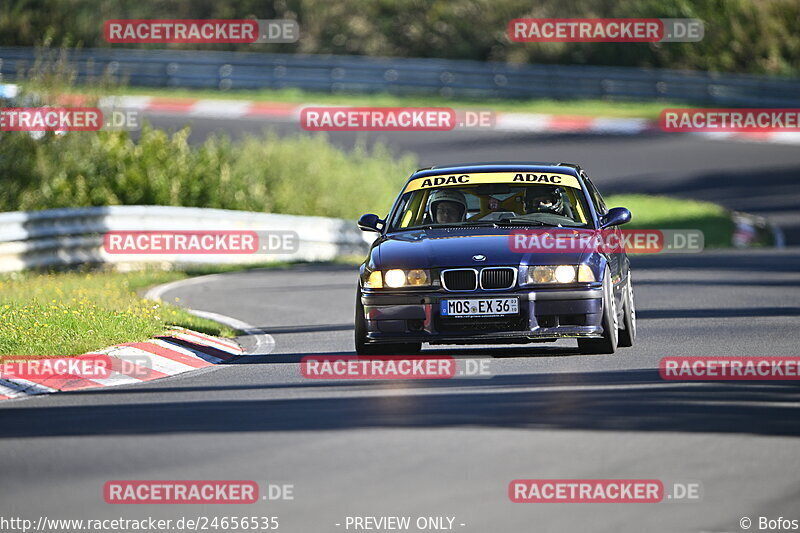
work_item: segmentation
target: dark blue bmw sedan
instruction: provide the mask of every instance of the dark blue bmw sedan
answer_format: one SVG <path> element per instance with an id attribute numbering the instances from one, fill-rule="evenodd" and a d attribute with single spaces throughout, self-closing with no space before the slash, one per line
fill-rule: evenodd
<path id="1" fill-rule="evenodd" d="M 355 340 L 357 354 L 417 354 L 423 344 L 502 344 L 552 341 L 575 337 L 582 353 L 614 353 L 618 346 L 632 346 L 637 330 L 629 261 L 624 249 L 609 249 L 591 238 L 599 233 L 613 236 L 632 216 L 624 207 L 608 209 L 593 183 L 578 165 L 563 163 L 486 163 L 421 169 L 410 177 L 385 220 L 368 213 L 359 219 L 360 229 L 379 233 L 361 267 L 356 301 Z"/>

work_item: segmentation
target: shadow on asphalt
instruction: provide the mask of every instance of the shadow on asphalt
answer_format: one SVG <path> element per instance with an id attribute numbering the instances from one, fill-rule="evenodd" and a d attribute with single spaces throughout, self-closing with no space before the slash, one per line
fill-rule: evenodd
<path id="1" fill-rule="evenodd" d="M 785 317 L 800 316 L 800 307 L 744 307 L 742 308 L 711 308 L 689 309 L 651 309 L 641 310 L 637 309 L 637 318 L 642 319 L 656 319 L 675 318 L 679 319 L 733 317 Z"/>
<path id="2" fill-rule="evenodd" d="M 331 389 L 331 396 L 315 398 L 229 400 L 163 401 L 148 403 L 71 406 L 38 406 L 33 401 L 2 411 L 3 428 L 0 439 L 35 437 L 127 435 L 134 436 L 170 434 L 346 430 L 385 428 L 509 428 L 533 430 L 645 431 L 666 432 L 747 434 L 797 436 L 800 432 L 795 409 L 800 397 L 800 387 L 791 382 L 664 382 L 655 370 L 644 370 L 499 376 L 489 379 L 381 383 L 381 388 L 355 387 L 353 382 L 314 382 L 226 387 L 176 387 L 152 392 L 251 390 L 305 391 Z M 370 391 L 369 397 L 340 395 L 355 390 Z M 102 391 L 102 395 L 127 394 L 130 390 Z"/>
<path id="3" fill-rule="evenodd" d="M 635 255 L 631 256 L 631 263 L 634 276 L 634 283 L 638 283 L 635 275 L 637 270 L 661 269 L 666 270 L 687 269 L 730 272 L 739 272 L 749 275 L 757 274 L 753 281 L 757 284 L 765 280 L 763 274 L 768 273 L 789 273 L 796 274 L 800 273 L 800 255 L 797 248 L 791 249 L 769 249 L 723 250 L 710 250 L 704 253 L 690 254 L 663 254 Z M 686 273 L 675 274 L 675 282 L 683 282 Z M 701 284 L 704 282 L 691 280 L 689 282 Z M 742 285 L 748 284 L 747 280 L 741 280 Z M 725 282 L 725 278 L 714 280 L 720 282 Z M 799 278 L 794 278 L 795 284 Z"/>
<path id="4" fill-rule="evenodd" d="M 650 280 L 638 278 L 635 282 L 636 286 L 693 286 L 706 287 L 710 286 L 733 287 L 800 287 L 800 275 L 794 279 L 776 280 L 698 280 L 672 279 L 650 279 Z"/>

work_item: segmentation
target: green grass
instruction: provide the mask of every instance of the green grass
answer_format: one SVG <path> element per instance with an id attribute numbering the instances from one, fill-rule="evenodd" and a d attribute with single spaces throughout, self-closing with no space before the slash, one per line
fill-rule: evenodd
<path id="1" fill-rule="evenodd" d="M 94 271 L 72 272 L 21 272 L 0 275 L 0 359 L 13 355 L 58 356 L 77 355 L 121 343 L 142 341 L 164 332 L 171 326 L 180 326 L 220 337 L 233 337 L 237 332 L 228 327 L 190 314 L 179 306 L 180 300 L 158 303 L 143 298 L 143 293 L 151 286 L 196 276 L 257 269 L 290 268 L 294 264 L 283 261 L 248 265 L 203 265 L 183 267 L 179 270 L 165 271 L 147 267 L 135 272 Z M 346 255 L 328 263 L 333 264 L 357 265 L 364 259 Z"/>
<path id="2" fill-rule="evenodd" d="M 541 99 L 529 100 L 448 98 L 434 95 L 394 95 L 385 93 L 371 94 L 338 94 L 307 92 L 296 89 L 268 90 L 234 90 L 230 91 L 127 87 L 121 89 L 122 94 L 177 98 L 244 100 L 262 102 L 279 102 L 303 104 L 330 104 L 355 106 L 408 107 L 428 106 L 499 111 L 573 115 L 599 117 L 644 118 L 657 119 L 662 109 L 666 107 L 691 107 L 684 104 L 663 102 L 637 102 L 602 100 L 559 100 Z"/>
<path id="3" fill-rule="evenodd" d="M 610 207 L 627 207 L 632 213 L 632 220 L 623 229 L 700 229 L 704 234 L 705 248 L 718 248 L 731 246 L 734 227 L 729 210 L 714 203 L 660 196 L 631 194 L 633 195 L 614 195 L 606 198 L 606 204 Z"/>
<path id="4" fill-rule="evenodd" d="M 189 277 L 186 272 L 146 270 L 131 273 L 105 272 L 40 273 L 29 272 L 0 275 L 0 357 L 11 355 L 49 355 L 53 356 L 76 355 L 120 343 L 141 341 L 165 332 L 171 324 L 214 335 L 231 337 L 235 333 L 232 329 L 209 320 L 199 318 L 174 305 L 144 300 L 137 292 L 149 286 Z"/>

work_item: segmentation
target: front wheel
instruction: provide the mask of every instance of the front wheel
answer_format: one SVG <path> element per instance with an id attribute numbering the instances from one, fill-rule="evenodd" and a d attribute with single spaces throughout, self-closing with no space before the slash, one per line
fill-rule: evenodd
<path id="1" fill-rule="evenodd" d="M 358 355 L 413 355 L 418 354 L 421 350 L 421 343 L 396 343 L 376 344 L 368 343 L 366 335 L 366 322 L 364 308 L 360 296 L 360 291 L 357 290 L 355 310 L 355 321 L 354 325 L 355 333 L 355 350 Z"/>
<path id="2" fill-rule="evenodd" d="M 598 339 L 578 339 L 578 345 L 579 349 L 582 354 L 611 354 L 615 353 L 619 339 L 617 308 L 613 292 L 613 288 L 608 270 L 606 270 L 603 279 L 603 298 L 602 302 L 603 316 L 602 320 L 603 332 L 602 338 Z"/>

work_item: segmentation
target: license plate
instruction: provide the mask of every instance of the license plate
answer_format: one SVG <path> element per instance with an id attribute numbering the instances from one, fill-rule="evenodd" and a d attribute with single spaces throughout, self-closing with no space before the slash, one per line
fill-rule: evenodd
<path id="1" fill-rule="evenodd" d="M 483 298 L 479 299 L 446 299 L 440 301 L 440 316 L 459 317 L 498 316 L 515 314 L 519 313 L 517 298 Z"/>

